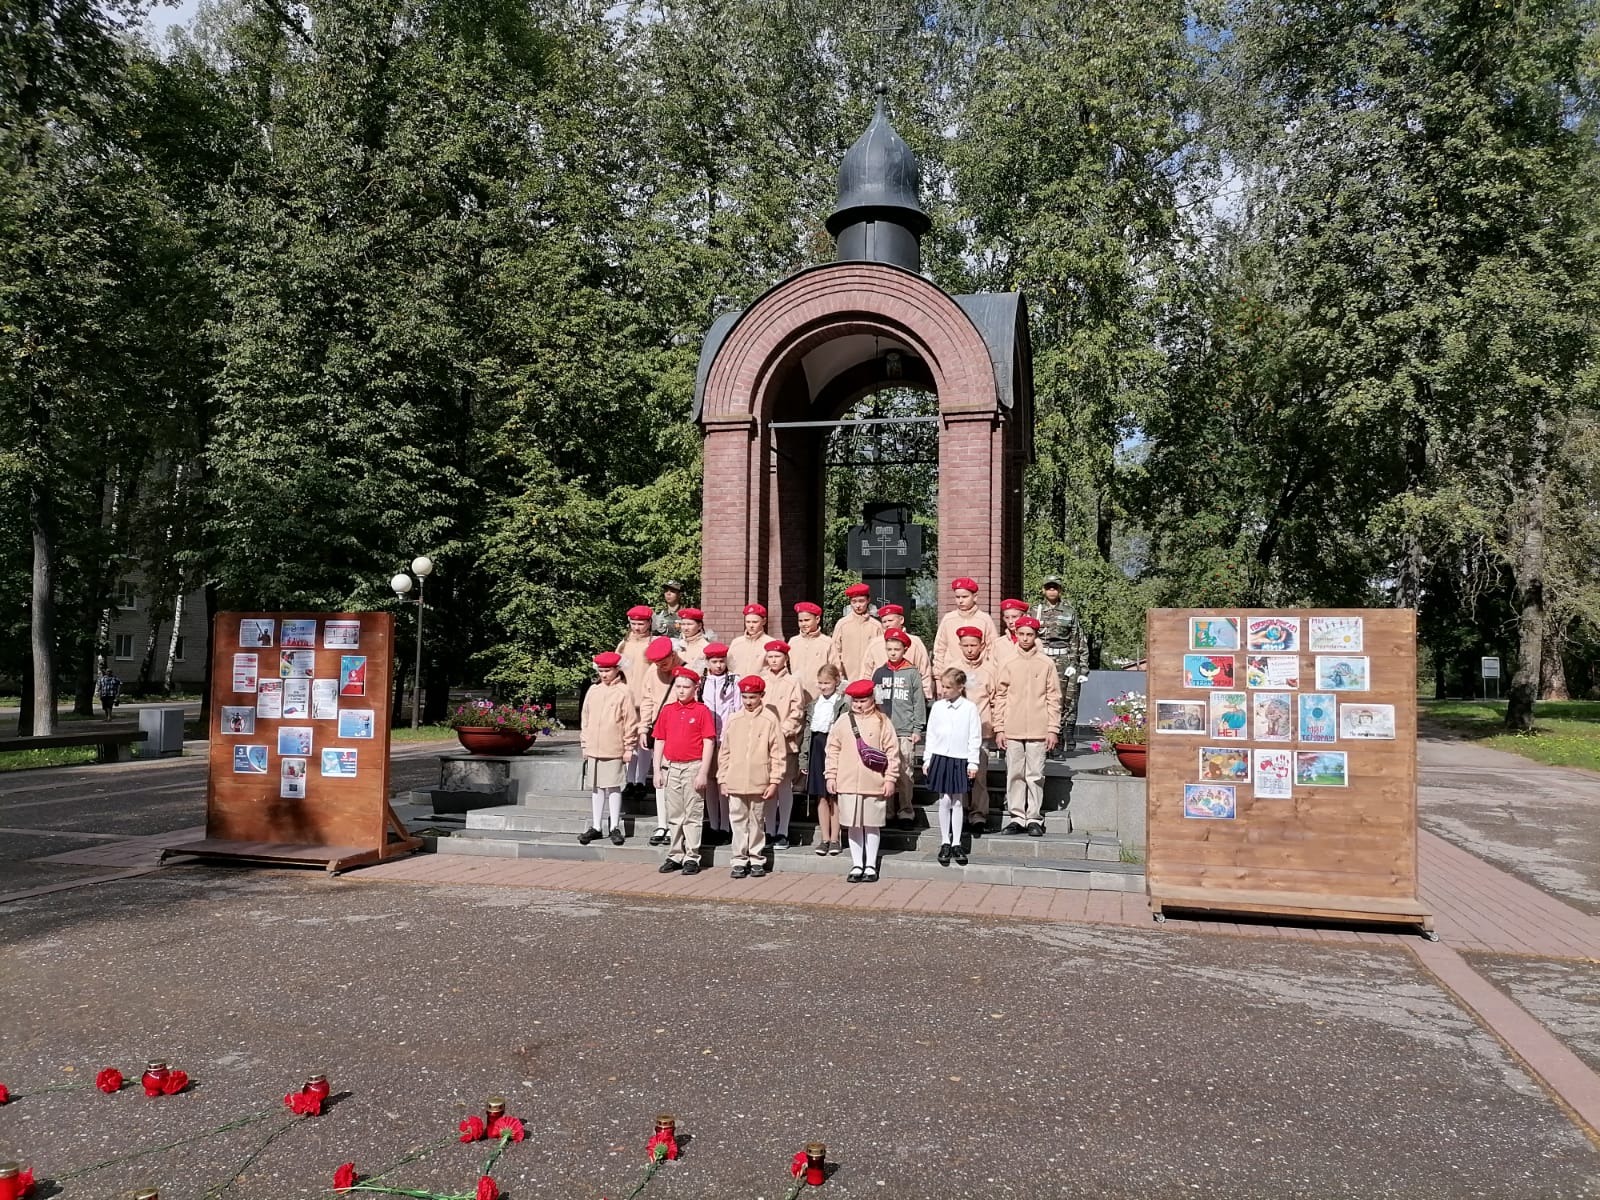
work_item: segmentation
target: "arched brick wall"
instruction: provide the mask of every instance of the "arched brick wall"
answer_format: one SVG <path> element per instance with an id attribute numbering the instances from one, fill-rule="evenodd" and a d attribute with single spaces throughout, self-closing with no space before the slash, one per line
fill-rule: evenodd
<path id="1" fill-rule="evenodd" d="M 810 412 L 801 361 L 808 352 L 837 337 L 860 333 L 894 339 L 912 348 L 932 372 L 941 416 L 939 484 L 939 558 L 941 578 L 971 575 L 991 605 L 999 603 L 995 591 L 1020 586 L 1020 463 L 999 398 L 988 347 L 966 314 L 949 296 L 918 275 L 886 264 L 850 261 L 806 270 L 772 289 L 739 317 L 711 362 L 700 415 L 704 436 L 702 604 L 713 627 L 731 634 L 741 628 L 740 608 L 751 599 L 767 604 L 773 629 L 793 629 L 791 605 L 810 591 L 816 531 L 810 519 L 822 480 L 815 449 L 820 440 L 801 431 L 778 431 L 786 453 L 775 452 L 771 420 L 832 419 L 833 413 Z"/>

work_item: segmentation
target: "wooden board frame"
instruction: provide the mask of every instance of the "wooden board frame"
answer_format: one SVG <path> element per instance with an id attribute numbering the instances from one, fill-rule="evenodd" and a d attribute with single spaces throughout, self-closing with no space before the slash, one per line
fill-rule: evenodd
<path id="1" fill-rule="evenodd" d="M 390 710 L 394 672 L 394 625 L 391 613 L 228 612 L 216 614 L 211 638 L 212 692 L 210 704 L 206 838 L 200 841 L 170 847 L 166 852 L 267 862 L 323 865 L 331 873 L 417 850 L 422 840 L 409 835 L 389 804 Z M 365 657 L 363 695 L 337 698 L 337 710 L 371 710 L 371 738 L 339 737 L 339 719 L 254 717 L 254 734 L 231 734 L 224 729 L 224 708 L 256 708 L 259 692 L 233 691 L 235 655 L 256 654 L 258 681 L 279 679 L 284 621 L 315 622 L 312 679 L 333 679 L 342 683 L 342 656 Z M 323 749 L 356 750 L 357 766 L 354 778 L 321 775 L 320 762 Z M 305 757 L 304 798 L 280 797 L 282 761 L 286 757 Z M 304 756 L 279 754 L 278 731 L 285 726 L 309 726 L 313 732 L 310 752 Z M 267 774 L 235 773 L 235 747 L 266 746 Z M 360 627 L 357 647 L 325 646 L 328 621 L 355 621 Z M 272 645 L 241 645 L 242 622 L 272 621 Z"/>
<path id="2" fill-rule="evenodd" d="M 1416 777 L 1416 635 L 1414 611 L 1399 609 L 1157 609 L 1147 612 L 1149 749 L 1147 759 L 1147 895 L 1158 920 L 1167 908 L 1224 911 L 1301 919 L 1415 924 L 1431 932 L 1433 916 L 1419 900 Z M 1334 693 L 1340 702 L 1393 705 L 1395 739 L 1300 743 L 1298 696 L 1322 690 L 1316 686 L 1316 659 L 1336 652 L 1310 650 L 1308 632 L 1311 617 L 1360 617 L 1364 627 L 1361 654 L 1369 660 L 1368 690 Z M 1235 782 L 1236 816 L 1218 819 L 1185 817 L 1184 784 L 1200 784 L 1200 747 L 1219 745 L 1246 750 L 1343 751 L 1347 756 L 1347 786 L 1307 786 L 1294 779 L 1288 799 L 1256 798 L 1253 754 L 1249 783 Z M 1250 618 L 1291 617 L 1299 621 L 1299 688 L 1294 690 L 1247 688 L 1245 658 L 1260 652 L 1247 649 Z M 1208 701 L 1212 692 L 1245 692 L 1248 738 L 1228 739 L 1192 734 L 1157 731 L 1158 700 Z M 1253 697 L 1268 693 L 1291 697 L 1290 741 L 1258 741 Z M 1187 688 L 1185 654 L 1234 655 L 1235 684 L 1224 688 Z M 1233 618 L 1238 621 L 1239 648 L 1210 650 L 1190 646 L 1190 618 Z"/>

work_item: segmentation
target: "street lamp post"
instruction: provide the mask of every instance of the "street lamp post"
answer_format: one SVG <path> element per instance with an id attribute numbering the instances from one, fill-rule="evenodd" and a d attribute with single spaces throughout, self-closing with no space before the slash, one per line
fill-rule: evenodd
<path id="1" fill-rule="evenodd" d="M 420 709 L 422 700 L 422 650 L 424 605 L 423 586 L 426 578 L 433 570 L 433 562 L 427 556 L 418 556 L 411 561 L 410 568 L 411 574 L 398 573 L 391 578 L 390 586 L 400 600 L 417 605 L 416 656 L 411 726 L 414 731 L 419 728 Z M 413 585 L 413 574 L 417 591 L 415 601 L 407 599 Z"/>

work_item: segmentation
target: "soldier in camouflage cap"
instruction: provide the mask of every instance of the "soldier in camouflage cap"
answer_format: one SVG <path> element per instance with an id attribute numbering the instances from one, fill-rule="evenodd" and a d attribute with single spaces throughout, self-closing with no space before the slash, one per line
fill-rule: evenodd
<path id="1" fill-rule="evenodd" d="M 1073 609 L 1063 599 L 1060 578 L 1052 575 L 1045 578 L 1041 586 L 1043 601 L 1032 608 L 1032 614 L 1040 623 L 1039 640 L 1042 651 L 1054 661 L 1061 687 L 1061 724 L 1056 755 L 1061 755 L 1075 746 L 1075 731 L 1080 683 L 1087 673 L 1088 653 L 1087 642 Z"/>

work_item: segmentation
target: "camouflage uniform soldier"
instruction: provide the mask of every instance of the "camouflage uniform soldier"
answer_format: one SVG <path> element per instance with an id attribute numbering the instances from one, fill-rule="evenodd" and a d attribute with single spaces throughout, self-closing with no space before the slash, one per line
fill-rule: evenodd
<path id="1" fill-rule="evenodd" d="M 678 614 L 682 606 L 683 586 L 678 580 L 668 580 L 663 584 L 662 591 L 663 599 L 662 606 L 654 611 L 651 622 L 651 632 L 657 636 L 665 636 L 675 639 L 679 636 L 677 626 Z"/>
<path id="2" fill-rule="evenodd" d="M 1042 582 L 1044 601 L 1034 606 L 1032 614 L 1040 623 L 1039 640 L 1044 653 L 1054 661 L 1061 687 L 1061 723 L 1057 755 L 1074 748 L 1079 691 L 1079 677 L 1087 672 L 1087 642 L 1073 609 L 1062 600 L 1060 578 L 1051 575 Z"/>

